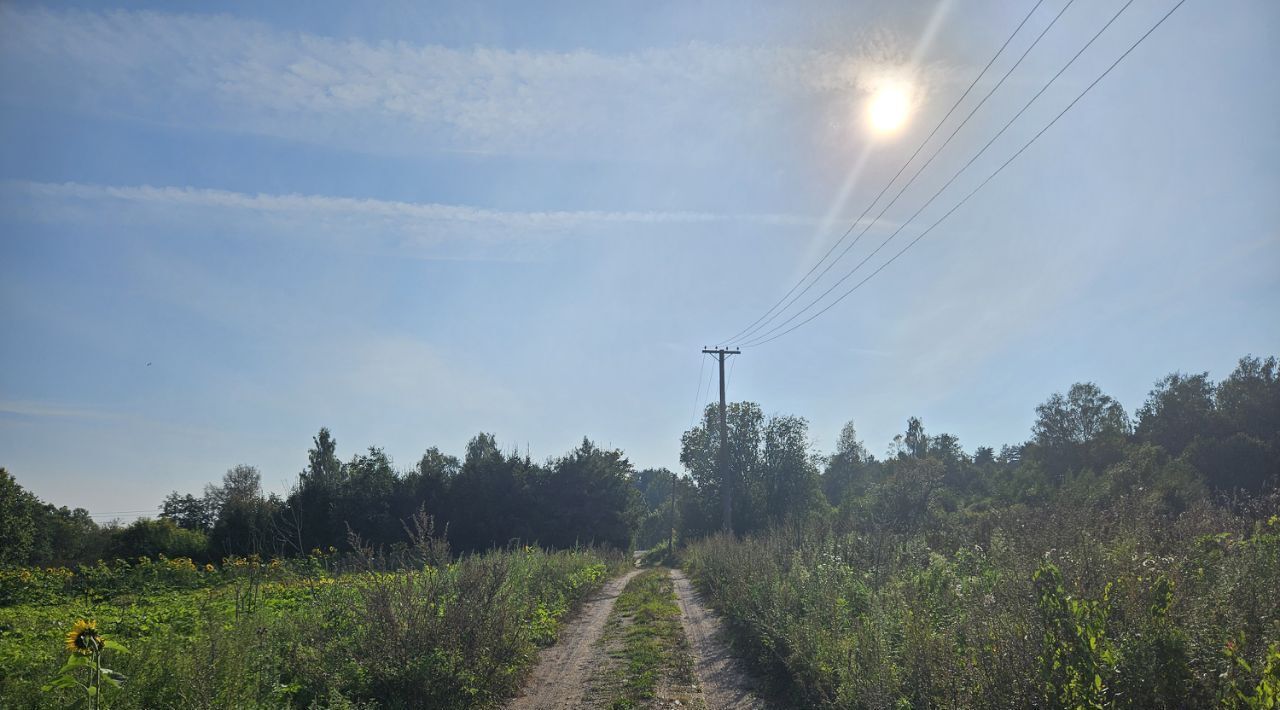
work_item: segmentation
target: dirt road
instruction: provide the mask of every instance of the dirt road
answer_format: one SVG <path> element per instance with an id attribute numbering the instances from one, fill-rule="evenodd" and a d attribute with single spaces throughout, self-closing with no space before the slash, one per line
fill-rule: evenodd
<path id="1" fill-rule="evenodd" d="M 680 570 L 671 570 L 679 605 L 682 613 L 682 622 L 695 659 L 695 669 L 706 705 L 709 710 L 758 710 L 772 707 L 756 697 L 754 684 L 731 654 L 718 618 L 706 606 L 688 578 Z"/>
<path id="2" fill-rule="evenodd" d="M 600 698 L 586 697 L 594 679 L 598 679 L 609 667 L 610 660 L 599 642 L 615 601 L 631 578 L 641 571 L 637 569 L 611 581 L 586 603 L 578 615 L 567 623 L 555 645 L 542 651 L 530 680 L 522 694 L 507 705 L 507 710 L 561 710 L 584 708 L 599 704 Z M 687 577 L 676 569 L 671 573 L 681 613 L 681 623 L 689 640 L 701 697 L 686 697 L 687 703 L 674 703 L 675 707 L 704 706 L 709 710 L 764 710 L 772 707 L 754 694 L 754 684 L 730 653 L 717 617 L 709 610 Z M 654 706 L 668 707 L 656 698 Z"/>
<path id="3" fill-rule="evenodd" d="M 530 681 L 520 696 L 512 700 L 506 707 L 510 710 L 556 710 L 582 707 L 584 692 L 591 677 L 602 668 L 605 660 L 595 645 L 601 634 L 615 601 L 628 581 L 641 571 L 634 570 L 609 582 L 595 595 L 586 602 L 580 612 L 564 628 L 556 644 L 542 651 Z"/>

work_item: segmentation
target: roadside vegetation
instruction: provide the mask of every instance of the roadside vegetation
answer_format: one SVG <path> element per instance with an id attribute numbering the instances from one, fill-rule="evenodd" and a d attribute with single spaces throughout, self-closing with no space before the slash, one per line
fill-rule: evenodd
<path id="1" fill-rule="evenodd" d="M 1158 382 L 1134 419 L 1095 386 L 1081 383 L 1039 406 L 1031 441 L 967 455 L 950 435 L 929 436 L 914 417 L 883 459 L 870 456 L 848 427 L 835 456 L 825 459 L 793 450 L 789 477 L 776 474 L 782 431 L 798 426 L 786 418 L 769 420 L 759 448 L 740 447 L 735 455 L 753 464 L 740 468 L 734 525 L 740 536 L 716 534 L 689 544 L 684 562 L 732 627 L 740 650 L 786 694 L 804 706 L 867 708 L 951 706 L 1088 708 L 1275 707 L 1280 677 L 1280 408 L 1276 361 L 1245 358 L 1227 380 L 1216 384 L 1203 375 L 1172 375 Z M 685 514 L 710 526 L 716 499 L 691 500 Z M 686 457 L 698 466 L 706 432 L 686 434 Z M 751 441 L 749 407 L 738 407 L 738 441 Z"/>
<path id="2" fill-rule="evenodd" d="M 102 688 L 104 708 L 191 707 L 372 707 L 437 708 L 490 707 L 516 692 L 535 659 L 537 647 L 552 643 L 565 616 L 625 562 L 621 554 L 589 550 L 551 552 L 529 547 L 464 556 L 452 562 L 437 544 L 416 551 L 434 559 L 409 569 L 390 569 L 386 556 L 320 555 L 289 561 L 236 558 L 212 569 L 196 568 L 189 559 L 152 561 L 88 572 L 98 587 L 73 572 L 41 572 L 37 574 L 73 579 L 71 587 L 45 583 L 37 595 L 0 609 L 0 702 L 5 708 L 68 707 L 85 698 L 83 687 L 49 685 L 73 653 L 63 641 L 77 620 L 92 621 L 101 637 L 128 650 L 105 649 L 105 660 L 121 681 Z M 22 570 L 4 582 L 9 591 L 24 584 Z M 157 575 L 156 566 L 172 571 Z"/>

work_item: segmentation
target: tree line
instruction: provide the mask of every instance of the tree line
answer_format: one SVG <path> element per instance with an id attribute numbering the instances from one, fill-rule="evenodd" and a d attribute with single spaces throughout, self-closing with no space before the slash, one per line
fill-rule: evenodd
<path id="1" fill-rule="evenodd" d="M 357 537 L 362 545 L 392 551 L 408 541 L 407 521 L 423 513 L 431 518 L 436 533 L 446 537 L 453 551 L 472 552 L 515 543 L 560 548 L 591 544 L 628 548 L 638 515 L 643 511 L 632 465 L 619 450 L 602 449 L 588 440 L 563 456 L 539 463 L 514 451 L 503 451 L 492 434 L 482 433 L 470 440 L 462 460 L 430 447 L 411 470 L 398 471 L 382 449 L 372 447 L 344 462 L 337 457 L 337 440 L 323 427 L 313 439 L 306 466 L 298 475 L 287 497 L 263 493 L 259 470 L 242 464 L 229 469 L 219 483 L 207 485 L 200 494 L 174 492 L 165 497 L 158 519 L 140 519 L 126 526 L 96 525 L 85 509 L 54 508 L 21 489 L 12 475 L 0 469 L 1 564 L 69 564 L 97 559 L 164 555 L 214 561 L 232 555 L 291 556 L 331 550 L 348 550 Z"/>
<path id="2" fill-rule="evenodd" d="M 1039 404 L 1030 440 L 998 449 L 981 445 L 968 454 L 954 434 L 928 432 L 914 416 L 879 458 L 860 441 L 852 421 L 843 428 L 833 453 L 824 456 L 815 450 L 805 418 L 791 415 L 765 416 L 758 403 L 732 402 L 727 411 L 728 480 L 723 480 L 718 461 L 721 440 L 716 406 L 707 407 L 702 422 L 682 435 L 679 459 L 687 475 L 679 478 L 666 469 L 635 470 L 621 450 L 600 448 L 588 440 L 563 456 L 539 463 L 516 451 L 504 451 L 492 434 L 477 434 L 459 459 L 431 446 L 409 470 L 397 470 L 383 449 L 373 447 L 342 461 L 332 432 L 322 428 L 313 439 L 306 463 L 286 496 L 264 493 L 258 469 L 237 465 L 198 494 L 173 492 L 163 500 L 160 516 L 123 525 L 97 525 L 86 510 L 52 506 L 24 490 L 10 473 L 0 468 L 0 564 L 71 564 L 105 558 L 168 555 L 211 561 L 232 555 L 289 556 L 332 548 L 346 550 L 355 535 L 366 545 L 391 549 L 406 542 L 406 520 L 425 512 L 456 552 L 468 552 L 516 543 L 562 548 L 582 543 L 649 547 L 670 534 L 672 485 L 678 502 L 675 523 L 682 537 L 697 537 L 720 530 L 723 486 L 734 489 L 734 532 L 749 533 L 779 522 L 837 514 L 882 519 L 886 524 L 910 528 L 926 524 L 932 508 L 954 509 L 1051 502 L 1055 496 L 1098 497 L 1136 489 L 1173 514 L 1202 498 L 1274 488 L 1280 473 L 1280 378 L 1275 357 L 1249 357 L 1220 383 L 1205 374 L 1172 373 L 1158 381 L 1134 415 L 1092 383 L 1079 383 Z"/>
<path id="3" fill-rule="evenodd" d="M 1215 383 L 1206 373 L 1173 373 L 1157 381 L 1133 416 L 1094 383 L 1078 383 L 1038 405 L 1030 439 L 998 449 L 981 445 L 968 454 L 955 434 L 929 434 L 920 418 L 910 417 L 903 433 L 894 437 L 883 456 L 877 457 L 859 440 L 853 421 L 844 426 L 832 454 L 824 456 L 813 447 L 806 419 L 790 415 L 765 416 L 759 405 L 749 402 L 732 403 L 727 407 L 728 481 L 723 480 L 718 464 L 720 435 L 718 405 L 708 405 L 701 423 L 683 434 L 680 460 L 692 480 L 678 492 L 679 525 L 684 536 L 698 537 L 720 530 L 722 486 L 733 486 L 733 531 L 742 535 L 777 523 L 833 514 L 880 518 L 895 526 L 920 526 L 933 505 L 951 511 L 966 505 L 978 509 L 1024 503 L 1050 503 L 1058 496 L 1097 498 L 1138 490 L 1171 514 L 1183 511 L 1195 500 L 1255 494 L 1275 488 L 1280 477 L 1280 377 L 1276 358 L 1245 356 L 1227 378 Z M 637 479 L 649 508 L 640 531 L 644 546 L 665 538 L 666 509 L 651 502 L 670 494 L 671 476 L 651 475 Z"/>

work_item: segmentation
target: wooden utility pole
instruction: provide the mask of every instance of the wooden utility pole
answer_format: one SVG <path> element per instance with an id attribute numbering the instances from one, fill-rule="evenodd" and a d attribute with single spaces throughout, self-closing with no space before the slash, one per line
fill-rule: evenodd
<path id="1" fill-rule="evenodd" d="M 668 555 L 674 555 L 674 534 L 676 522 L 676 502 L 677 476 L 675 472 L 672 472 L 672 485 L 670 514 L 669 537 L 669 542 Z"/>
<path id="2" fill-rule="evenodd" d="M 722 527 L 727 532 L 732 532 L 732 493 L 734 481 L 730 481 L 730 473 L 728 461 L 727 422 L 726 405 L 725 362 L 728 355 L 740 354 L 740 350 L 719 348 L 711 349 L 702 349 L 703 354 L 712 354 L 717 356 L 719 367 L 719 392 L 720 396 L 719 421 L 721 440 L 718 455 L 718 465 L 722 490 L 722 510 L 723 518 Z"/>

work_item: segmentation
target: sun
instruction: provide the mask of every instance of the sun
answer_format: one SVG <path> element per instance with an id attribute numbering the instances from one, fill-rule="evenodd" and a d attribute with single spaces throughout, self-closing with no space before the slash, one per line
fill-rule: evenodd
<path id="1" fill-rule="evenodd" d="M 879 134 L 891 134 L 897 132 L 906 122 L 909 117 L 911 106 L 910 94 L 905 86 L 893 84 L 880 88 L 871 98 L 867 107 L 867 116 L 873 131 Z"/>

